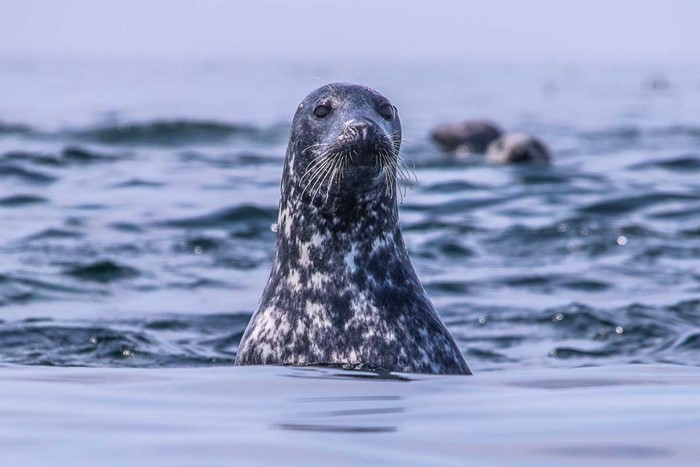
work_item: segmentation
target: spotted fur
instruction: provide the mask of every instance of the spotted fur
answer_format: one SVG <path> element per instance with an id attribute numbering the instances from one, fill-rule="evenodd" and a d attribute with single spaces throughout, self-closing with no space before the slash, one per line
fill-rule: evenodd
<path id="1" fill-rule="evenodd" d="M 278 223 L 276 256 L 265 290 L 240 344 L 236 365 L 279 364 L 371 364 L 393 371 L 424 373 L 471 374 L 452 336 L 435 311 L 412 266 L 399 228 L 396 185 L 386 189 L 395 173 L 397 164 L 381 160 L 373 154 L 384 150 L 397 159 L 402 130 L 397 114 L 390 121 L 377 114 L 377 107 L 388 103 L 383 96 L 365 87 L 340 83 L 325 86 L 311 93 L 300 105 L 294 118 L 284 167 Z M 303 176 L 328 147 L 336 148 L 338 156 L 349 160 L 338 178 L 327 177 L 321 190 L 309 191 Z M 359 144 L 347 124 L 359 119 L 369 123 L 371 132 L 367 140 Z M 315 118 L 313 111 L 320 102 L 333 107 L 333 113 L 324 119 Z"/>

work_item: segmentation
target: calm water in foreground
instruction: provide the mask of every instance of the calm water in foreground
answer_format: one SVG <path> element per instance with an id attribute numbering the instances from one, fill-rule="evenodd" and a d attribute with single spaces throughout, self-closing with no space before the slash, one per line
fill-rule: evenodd
<path id="1" fill-rule="evenodd" d="M 689 67 L 504 65 L 320 63 L 315 65 L 243 63 L 216 60 L 193 63 L 89 60 L 4 60 L 0 60 L 0 347 L 1 460 L 5 464 L 180 465 L 299 461 L 314 464 L 378 461 L 401 464 L 426 462 L 543 465 L 617 463 L 691 465 L 700 455 L 700 273 L 700 69 Z M 404 126 L 404 153 L 414 168 L 419 184 L 407 192 L 400 209 L 403 232 L 419 276 L 476 374 L 473 378 L 408 376 L 411 380 L 332 370 L 280 368 L 231 368 L 240 337 L 261 293 L 272 260 L 279 185 L 290 120 L 298 102 L 313 88 L 338 79 L 375 86 L 398 107 Z M 548 143 L 556 159 L 551 167 L 492 167 L 475 157 L 460 161 L 441 154 L 428 140 L 429 129 L 440 122 L 472 117 L 490 117 L 508 130 L 534 133 Z M 669 83 L 652 90 L 649 81 L 660 76 Z"/>

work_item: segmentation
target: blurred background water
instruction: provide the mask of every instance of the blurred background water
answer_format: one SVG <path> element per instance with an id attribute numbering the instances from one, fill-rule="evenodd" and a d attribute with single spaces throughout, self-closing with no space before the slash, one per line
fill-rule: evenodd
<path id="1" fill-rule="evenodd" d="M 6 0 L 0 2 L 0 402 L 0 465 L 278 465 L 352 465 L 380 462 L 384 465 L 696 465 L 700 428 L 700 124 L 700 4 L 694 0 L 577 2 L 551 0 L 470 2 L 222 0 L 123 0 L 119 2 Z M 331 81 L 353 81 L 374 87 L 397 105 L 404 128 L 403 151 L 418 180 L 400 205 L 400 219 L 408 249 L 422 282 L 476 374 L 472 377 L 377 374 L 318 368 L 232 367 L 239 341 L 264 286 L 273 259 L 279 185 L 291 118 L 300 100 L 314 88 Z M 488 117 L 509 132 L 523 131 L 541 138 L 553 152 L 552 166 L 492 166 L 479 157 L 458 159 L 442 153 L 427 137 L 436 124 Z"/>
<path id="2" fill-rule="evenodd" d="M 340 80 L 368 84 L 386 95 L 398 107 L 404 126 L 404 152 L 418 179 L 400 206 L 401 224 L 412 259 L 427 290 L 474 370 L 642 362 L 700 363 L 700 121 L 700 68 L 691 66 L 490 64 L 461 62 L 349 61 L 182 60 L 69 58 L 0 60 L 0 213 L 0 361 L 22 364 L 149 367 L 231 365 L 240 337 L 262 291 L 272 260 L 281 171 L 291 117 L 300 99 L 322 83 Z M 525 131 L 541 137 L 551 148 L 555 159 L 551 167 L 490 166 L 475 157 L 460 161 L 441 153 L 428 139 L 429 130 L 439 123 L 477 117 L 491 118 L 510 131 Z"/>

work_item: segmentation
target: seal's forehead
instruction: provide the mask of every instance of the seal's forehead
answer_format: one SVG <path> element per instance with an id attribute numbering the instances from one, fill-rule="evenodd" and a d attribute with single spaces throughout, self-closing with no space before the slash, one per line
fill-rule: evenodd
<path id="1" fill-rule="evenodd" d="M 325 98 L 336 98 L 343 99 L 348 97 L 381 100 L 388 100 L 374 89 L 365 86 L 348 83 L 331 83 L 322 86 L 311 92 L 302 102 L 302 104 L 316 101 Z"/>

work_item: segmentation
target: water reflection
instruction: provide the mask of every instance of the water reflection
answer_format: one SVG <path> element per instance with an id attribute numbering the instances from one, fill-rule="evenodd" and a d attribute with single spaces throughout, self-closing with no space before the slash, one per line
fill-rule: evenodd
<path id="1" fill-rule="evenodd" d="M 398 431 L 397 416 L 407 411 L 407 403 L 404 396 L 396 394 L 371 394 L 306 397 L 297 398 L 290 400 L 294 413 L 282 422 L 273 424 L 278 430 L 359 433 L 384 433 Z M 376 380 L 378 385 L 385 381 L 411 381 L 406 377 L 390 373 L 385 370 L 369 371 L 365 368 L 360 370 L 344 369 L 336 372 L 328 367 L 341 365 L 328 365 L 324 367 L 291 367 L 292 371 L 284 376 L 311 379 L 334 380 L 339 381 L 356 379 L 361 381 Z M 387 386 L 383 385 L 378 389 L 387 391 Z M 370 385 L 367 389 L 372 390 Z"/>

